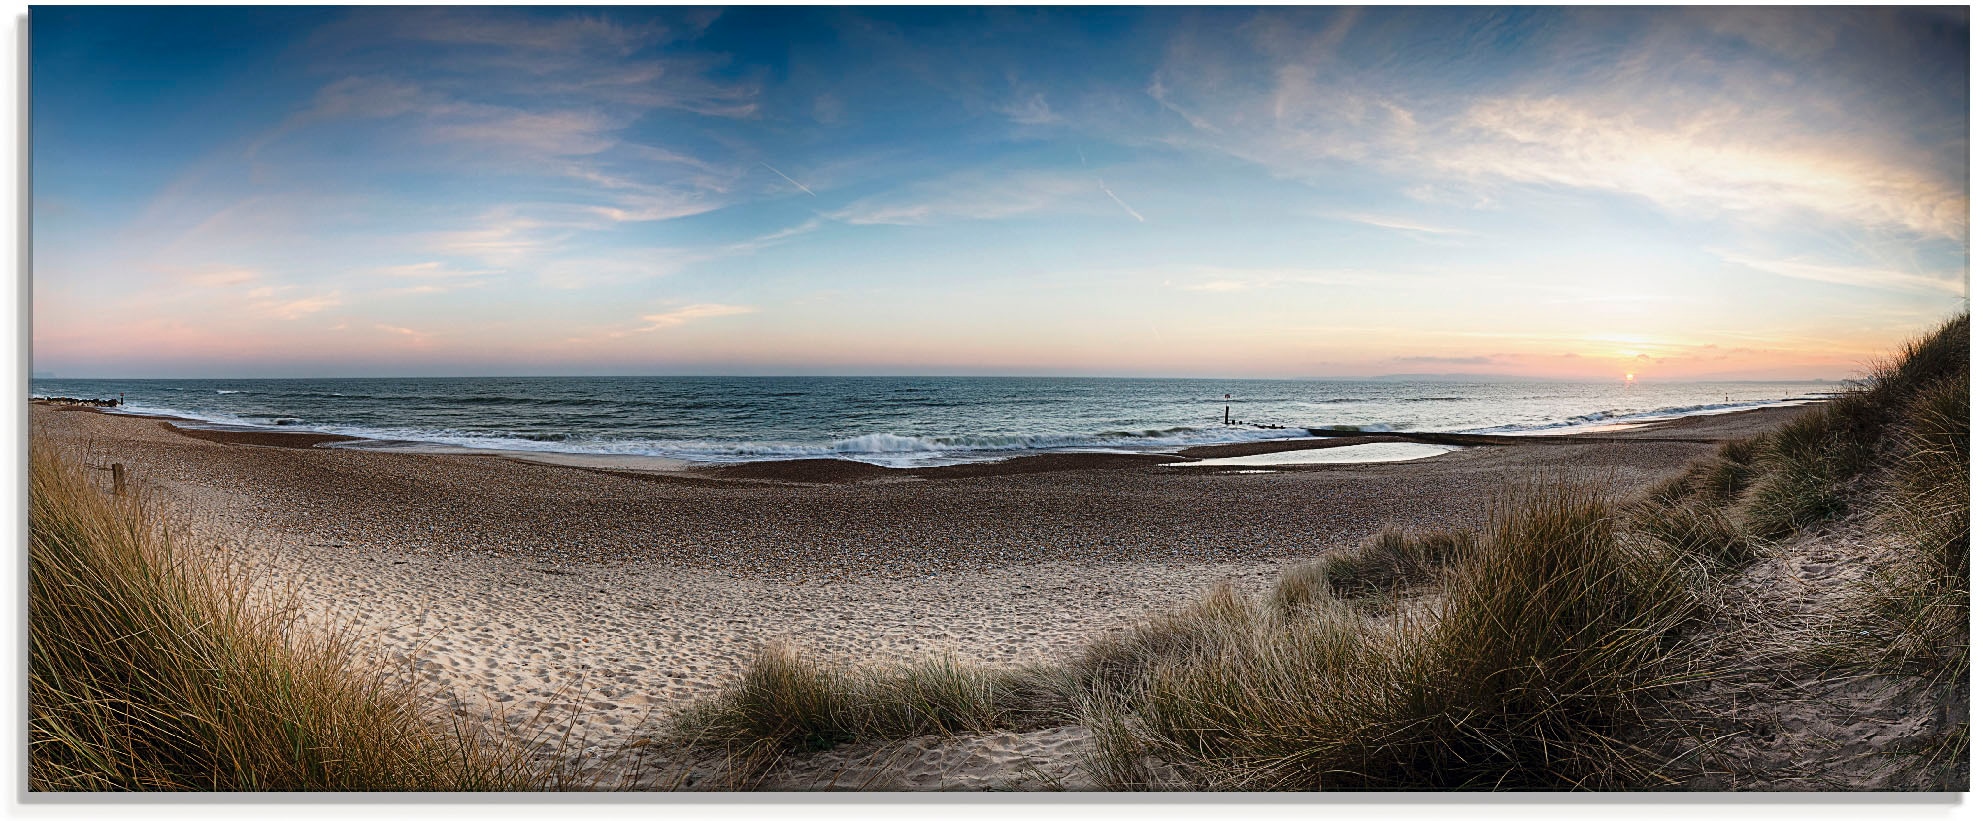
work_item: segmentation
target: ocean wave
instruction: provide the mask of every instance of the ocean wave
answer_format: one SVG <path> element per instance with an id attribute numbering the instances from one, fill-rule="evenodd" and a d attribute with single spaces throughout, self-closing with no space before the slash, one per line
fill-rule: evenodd
<path id="1" fill-rule="evenodd" d="M 244 393 L 246 391 L 238 390 L 228 390 L 220 389 L 215 392 L 220 395 L 227 395 Z"/>
<path id="2" fill-rule="evenodd" d="M 615 440 L 552 432 L 491 432 L 448 429 L 422 429 L 305 423 L 288 417 L 268 421 L 247 419 L 227 414 L 202 414 L 156 408 L 134 407 L 125 409 L 134 414 L 172 416 L 229 427 L 265 427 L 276 424 L 291 429 L 344 435 L 372 441 L 407 442 L 478 449 L 634 456 L 658 456 L 702 462 L 725 463 L 812 458 L 839 458 L 893 467 L 926 466 L 1001 459 L 1020 454 L 1052 451 L 1117 450 L 1159 452 L 1197 445 L 1308 437 L 1306 429 L 1270 430 L 1227 427 L 1178 427 L 1076 434 L 985 434 L 934 436 L 908 436 L 890 433 L 871 433 L 818 444 L 783 442 L 638 439 Z"/>
<path id="3" fill-rule="evenodd" d="M 1504 425 L 1471 429 L 1459 432 L 1470 433 L 1512 433 L 1557 430 L 1600 425 L 1663 421 L 1697 415 L 1708 415 L 1760 408 L 1795 405 L 1814 400 L 1810 395 L 1793 399 L 1714 403 L 1664 407 L 1650 410 L 1628 409 L 1606 409 L 1541 423 Z"/>
<path id="4" fill-rule="evenodd" d="M 626 404 L 628 400 L 591 397 L 537 397 L 498 395 L 494 396 L 480 395 L 464 396 L 423 396 L 385 399 L 400 401 L 424 401 L 443 405 L 452 404 L 483 406 L 532 406 L 537 407 L 560 406 L 601 406 Z M 695 408 L 700 406 L 695 403 L 670 403 L 669 407 Z"/>
<path id="5" fill-rule="evenodd" d="M 385 399 L 381 397 L 363 394 L 354 396 L 336 392 L 321 392 L 301 391 L 299 392 L 286 392 L 274 395 L 280 398 L 293 399 L 297 398 L 306 399 L 342 399 L 351 398 L 365 400 L 372 400 Z"/>
<path id="6" fill-rule="evenodd" d="M 1306 430 L 1264 430 L 1223 428 L 1174 428 L 1077 434 L 990 434 L 934 436 L 908 436 L 890 433 L 875 433 L 846 438 L 819 445 L 776 442 L 663 442 L 653 454 L 702 461 L 725 462 L 807 458 L 841 458 L 887 465 L 931 464 L 999 458 L 1022 453 L 1093 449 L 1161 451 L 1197 445 L 1307 437 Z"/>
<path id="7" fill-rule="evenodd" d="M 103 412 L 120 415 L 177 418 L 202 423 L 235 427 L 257 428 L 267 426 L 265 421 L 247 419 L 233 414 L 217 412 L 206 412 L 128 403 L 118 407 L 105 409 Z"/>
<path id="8" fill-rule="evenodd" d="M 1637 401 L 1656 405 L 1662 398 L 1615 395 L 1533 404 L 1484 395 L 1481 404 L 1411 406 L 1413 402 L 1451 403 L 1468 400 L 1447 388 L 1425 396 L 1289 398 L 1241 412 L 1287 424 L 1281 430 L 1198 422 L 1193 408 L 1168 396 L 1153 401 L 1135 393 L 1113 405 L 1085 407 L 1079 394 L 1066 415 L 1029 406 L 1023 413 L 999 407 L 1014 398 L 986 392 L 957 412 L 884 407 L 888 403 L 951 402 L 929 393 L 883 392 L 878 403 L 851 406 L 763 401 L 764 394 L 745 397 L 701 397 L 692 401 L 645 401 L 643 391 L 591 398 L 574 389 L 533 397 L 527 388 L 487 386 L 466 396 L 429 385 L 395 397 L 392 389 L 329 385 L 284 385 L 285 390 L 257 390 L 252 400 L 217 399 L 208 385 L 191 394 L 152 394 L 111 412 L 190 419 L 196 424 L 341 434 L 365 439 L 483 449 L 664 457 L 703 462 L 735 462 L 834 457 L 897 467 L 995 460 L 1032 452 L 1076 451 L 1163 452 L 1201 445 L 1298 438 L 1329 428 L 1367 432 L 1431 430 L 1491 433 L 1565 433 L 1596 425 L 1642 422 L 1795 403 L 1800 399 L 1683 404 L 1700 393 L 1672 395 L 1668 407 L 1627 406 L 1580 412 L 1580 407 Z"/>
<path id="9" fill-rule="evenodd" d="M 567 405 L 578 406 L 628 405 L 628 400 L 592 397 L 538 397 L 503 395 L 453 395 L 419 394 L 389 395 L 316 391 L 289 391 L 270 394 L 273 399 L 326 399 L 372 401 L 393 404 L 442 407 L 453 405 L 482 406 L 519 406 L 542 407 Z M 243 392 L 222 390 L 222 394 Z"/>
<path id="10" fill-rule="evenodd" d="M 1306 429 L 1311 430 L 1325 430 L 1335 432 L 1387 433 L 1398 430 L 1394 425 L 1386 423 L 1368 423 L 1359 425 L 1353 424 L 1336 424 L 1324 426 L 1314 426 Z"/>

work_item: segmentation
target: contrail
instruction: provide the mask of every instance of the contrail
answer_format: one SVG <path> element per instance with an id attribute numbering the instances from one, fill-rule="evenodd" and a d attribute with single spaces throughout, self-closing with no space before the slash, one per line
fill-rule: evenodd
<path id="1" fill-rule="evenodd" d="M 1098 178 L 1098 184 L 1103 192 L 1130 215 L 1139 221 L 1139 223 L 1146 222 L 1143 216 L 1112 192 L 1103 181 Z"/>
<path id="2" fill-rule="evenodd" d="M 779 176 L 806 193 L 812 196 L 817 197 L 816 193 L 802 184 L 775 168 L 760 160 L 761 165 Z"/>

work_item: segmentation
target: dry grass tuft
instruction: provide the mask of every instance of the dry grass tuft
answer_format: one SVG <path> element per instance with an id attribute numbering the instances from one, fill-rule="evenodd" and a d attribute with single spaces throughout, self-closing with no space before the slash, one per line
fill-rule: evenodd
<path id="1" fill-rule="evenodd" d="M 1067 687 L 1045 670 L 1003 670 L 963 664 L 949 657 L 930 658 L 913 664 L 849 669 L 813 661 L 782 645 L 770 645 L 759 654 L 737 684 L 716 699 L 696 705 L 675 719 L 672 736 L 691 748 L 724 750 L 732 780 L 746 785 L 783 754 L 819 752 L 845 743 L 894 740 L 920 736 L 977 733 L 1004 727 L 1046 726 L 1067 720 Z"/>
<path id="2" fill-rule="evenodd" d="M 1675 501 L 1652 500 L 1638 507 L 1634 517 L 1634 527 L 1679 554 L 1698 557 L 1717 569 L 1742 565 L 1760 556 L 1757 544 L 1723 509 L 1708 498 L 1697 497 Z"/>
<path id="3" fill-rule="evenodd" d="M 1103 741 L 1100 774 L 1118 788 L 1177 786 L 1150 777 L 1148 758 L 1184 765 L 1192 786 L 1210 789 L 1589 788 L 1632 784 L 1643 768 L 1625 737 L 1644 725 L 1639 713 L 1652 708 L 1670 647 L 1695 610 L 1687 567 L 1672 557 L 1629 549 L 1617 538 L 1614 512 L 1600 492 L 1583 486 L 1539 486 L 1501 513 L 1478 547 L 1459 556 L 1433 619 L 1371 619 L 1340 600 L 1316 601 L 1296 619 L 1272 618 L 1271 605 L 1250 605 L 1227 594 L 1170 617 L 1177 640 L 1138 660 L 1143 671 L 1123 688 L 1086 702 L 1088 722 Z M 1195 646 L 1186 636 L 1210 637 Z"/>
<path id="4" fill-rule="evenodd" d="M 34 790 L 386 790 L 500 790 L 533 788 L 540 778 L 520 756 L 441 714 L 384 670 L 356 657 L 346 638 L 296 628 L 290 615 L 252 597 L 244 574 L 164 533 L 137 496 L 115 497 L 93 484 L 82 466 L 42 447 L 30 447 L 29 683 L 29 787 Z"/>
<path id="5" fill-rule="evenodd" d="M 1269 598 L 1269 606 L 1278 613 L 1290 614 L 1329 598 L 1356 598 L 1390 596 L 1405 589 L 1435 583 L 1447 567 L 1473 548 L 1475 537 L 1471 533 L 1448 531 L 1412 534 L 1396 528 L 1387 528 L 1352 550 L 1335 554 L 1285 571 Z"/>

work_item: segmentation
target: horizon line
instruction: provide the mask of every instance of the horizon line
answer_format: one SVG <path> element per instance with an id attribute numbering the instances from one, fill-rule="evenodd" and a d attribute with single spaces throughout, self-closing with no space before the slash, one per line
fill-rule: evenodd
<path id="1" fill-rule="evenodd" d="M 1462 382 L 1469 378 L 1498 381 L 1577 384 L 1676 384 L 1713 382 L 1798 383 L 1840 383 L 1856 381 L 1851 377 L 1766 378 L 1758 377 L 1644 378 L 1632 380 L 1548 377 L 1503 373 L 1394 373 L 1362 376 L 1330 375 L 1279 377 L 1243 376 L 1155 376 L 1011 374 L 685 374 L 487 374 L 356 376 L 63 376 L 40 372 L 27 380 L 108 381 L 228 381 L 325 380 L 500 379 L 1070 379 L 1241 381 L 1400 381 L 1416 378 L 1423 381 Z"/>

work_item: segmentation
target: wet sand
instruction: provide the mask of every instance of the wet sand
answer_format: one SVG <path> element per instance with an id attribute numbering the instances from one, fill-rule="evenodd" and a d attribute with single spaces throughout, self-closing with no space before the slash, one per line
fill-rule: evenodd
<path id="1" fill-rule="evenodd" d="M 308 434 L 181 430 L 162 420 L 37 405 L 31 413 L 39 441 L 75 450 L 95 466 L 119 461 L 182 522 L 294 590 L 305 613 L 358 631 L 382 657 L 403 660 L 424 683 L 458 694 L 468 708 L 541 724 L 575 715 L 586 743 L 609 747 L 642 732 L 642 721 L 719 690 L 769 640 L 841 662 L 904 660 L 937 651 L 995 664 L 1051 659 L 1073 651 L 1085 638 L 1189 601 L 1217 582 L 1263 587 L 1286 565 L 1356 541 L 1384 526 L 1461 527 L 1479 524 L 1506 483 L 1569 471 L 1631 489 L 1664 478 L 1723 438 L 1763 431 L 1801 411 L 1787 408 L 1696 418 L 1596 437 L 1526 437 L 1408 462 L 1277 466 L 1268 469 L 1174 468 L 1177 456 L 1057 454 L 992 463 L 906 470 L 829 460 L 644 470 L 527 461 L 496 455 L 394 453 L 330 446 Z"/>

